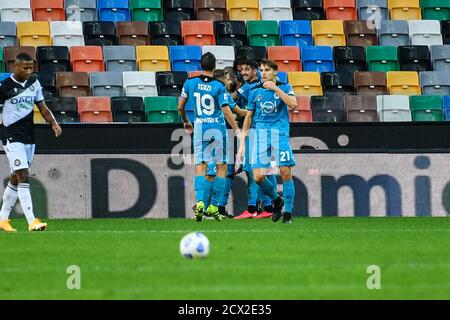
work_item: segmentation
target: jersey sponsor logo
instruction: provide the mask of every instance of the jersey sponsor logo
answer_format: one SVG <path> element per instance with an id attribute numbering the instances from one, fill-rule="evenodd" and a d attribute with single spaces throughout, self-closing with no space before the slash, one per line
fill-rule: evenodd
<path id="1" fill-rule="evenodd" d="M 14 104 L 30 103 L 34 103 L 34 97 L 30 96 L 26 97 L 24 97 L 12 98 L 10 100 L 11 104 L 16 105 Z"/>
<path id="2" fill-rule="evenodd" d="M 274 103 L 270 101 L 267 101 L 262 104 L 261 105 L 262 112 L 268 114 L 275 112 L 276 108 L 276 107 Z"/>

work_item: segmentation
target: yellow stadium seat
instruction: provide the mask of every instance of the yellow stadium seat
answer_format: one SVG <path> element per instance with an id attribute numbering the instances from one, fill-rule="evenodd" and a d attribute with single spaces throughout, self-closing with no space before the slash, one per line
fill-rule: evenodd
<path id="1" fill-rule="evenodd" d="M 33 119 L 34 123 L 39 124 L 44 124 L 48 123 L 46 121 L 41 114 L 37 106 L 35 105 L 34 104 L 33 115 Z"/>
<path id="2" fill-rule="evenodd" d="M 418 73 L 413 71 L 412 72 L 408 71 L 391 71 L 387 73 L 387 85 L 390 95 L 406 95 L 410 96 L 415 95 L 421 95 L 421 90 L 420 86 Z"/>
<path id="3" fill-rule="evenodd" d="M 162 71 L 171 71 L 170 61 L 169 56 L 169 51 L 167 46 L 136 46 L 136 55 L 139 71 L 155 71 L 153 72 Z"/>
<path id="4" fill-rule="evenodd" d="M 346 44 L 343 21 L 333 20 L 314 20 L 311 22 L 312 28 L 312 32 L 314 40 L 316 46 L 345 46 Z"/>
<path id="5" fill-rule="evenodd" d="M 246 1 L 238 0 L 228 0 L 227 5 L 229 20 L 241 20 L 245 21 L 252 20 L 259 20 L 261 19 L 260 15 L 259 2 L 258 0 L 244 0 Z"/>
<path id="6" fill-rule="evenodd" d="M 35 46 L 33 47 L 42 46 L 51 46 L 52 42 L 50 34 L 50 29 L 49 22 L 45 21 L 36 21 L 32 22 L 17 22 L 17 38 L 18 36 L 20 46 Z"/>
<path id="7" fill-rule="evenodd" d="M 418 20 L 422 19 L 421 15 L 420 0 L 389 0 L 388 2 L 390 14 L 392 20 Z"/>
<path id="8" fill-rule="evenodd" d="M 292 86 L 297 96 L 308 96 L 323 95 L 323 89 L 322 91 L 320 72 L 288 72 L 288 78 L 289 82 Z"/>

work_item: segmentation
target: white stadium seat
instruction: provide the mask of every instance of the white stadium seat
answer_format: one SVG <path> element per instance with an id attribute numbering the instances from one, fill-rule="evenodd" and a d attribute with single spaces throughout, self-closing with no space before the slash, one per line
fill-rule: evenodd
<path id="1" fill-rule="evenodd" d="M 84 40 L 82 22 L 80 21 L 50 21 L 51 34 L 53 41 L 53 46 L 65 46 L 69 47 L 74 46 L 85 46 Z"/>
<path id="2" fill-rule="evenodd" d="M 32 16 L 32 11 L 31 9 L 30 0 L 16 0 L 10 1 L 6 0 L 2 0 L 0 3 L 0 20 L 3 21 L 24 22 L 29 21 L 33 21 Z"/>
<path id="3" fill-rule="evenodd" d="M 441 33 L 440 22 L 436 20 L 409 20 L 409 33 L 412 45 L 429 45 L 427 46 L 436 45 L 442 45 L 443 41 Z"/>
<path id="4" fill-rule="evenodd" d="M 377 95 L 377 111 L 381 122 L 412 121 L 412 116 L 411 116 L 409 100 L 409 96 L 399 95 Z"/>
<path id="5" fill-rule="evenodd" d="M 124 91 L 126 96 L 137 96 L 142 97 L 157 96 L 156 76 L 156 72 L 131 71 L 129 72 L 123 72 L 123 85 Z"/>
<path id="6" fill-rule="evenodd" d="M 218 69 L 222 69 L 228 66 L 234 67 L 233 66 L 235 58 L 235 51 L 233 47 L 231 46 L 203 46 L 202 49 L 202 54 L 209 52 L 215 55 L 216 59 L 216 68 Z"/>
<path id="7" fill-rule="evenodd" d="M 283 20 L 293 20 L 293 14 L 291 6 L 291 0 L 260 0 L 260 7 L 262 18 L 262 20 L 274 20 L 278 21 Z"/>

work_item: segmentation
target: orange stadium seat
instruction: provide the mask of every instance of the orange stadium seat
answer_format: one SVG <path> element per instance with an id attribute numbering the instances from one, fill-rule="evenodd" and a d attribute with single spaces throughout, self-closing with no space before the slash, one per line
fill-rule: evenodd
<path id="1" fill-rule="evenodd" d="M 324 3 L 323 3 L 327 19 L 330 20 L 340 20 L 344 21 L 349 20 L 358 20 L 356 7 L 355 0 L 324 0 Z"/>
<path id="2" fill-rule="evenodd" d="M 310 105 L 310 97 L 306 96 L 298 96 L 296 97 L 297 103 L 297 108 L 294 110 L 290 110 L 290 122 L 298 123 L 299 122 L 311 122 L 313 121 L 311 108 Z"/>
<path id="3" fill-rule="evenodd" d="M 278 71 L 287 72 L 302 71 L 302 67 L 300 59 L 300 51 L 299 47 L 295 46 L 273 46 L 268 48 L 268 59 L 275 61 L 278 65 Z"/>
<path id="4" fill-rule="evenodd" d="M 78 112 L 80 117 L 80 121 L 86 123 L 96 123 L 111 122 L 113 121 L 111 109 L 111 103 L 109 97 L 78 97 Z"/>
<path id="5" fill-rule="evenodd" d="M 181 21 L 181 28 L 183 40 L 184 45 L 195 45 L 199 46 L 208 45 L 215 45 L 215 37 L 213 25 L 213 21 Z"/>
<path id="6" fill-rule="evenodd" d="M 66 21 L 65 17 L 64 0 L 31 0 L 31 6 L 33 14 L 33 21 Z"/>
<path id="7" fill-rule="evenodd" d="M 102 46 L 72 46 L 70 49 L 70 57 L 73 71 L 85 72 L 89 72 L 104 71 L 104 67 L 102 50 Z"/>

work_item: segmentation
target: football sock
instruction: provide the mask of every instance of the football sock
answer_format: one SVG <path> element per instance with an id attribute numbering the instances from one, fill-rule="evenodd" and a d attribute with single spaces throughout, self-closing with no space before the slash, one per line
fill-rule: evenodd
<path id="1" fill-rule="evenodd" d="M 259 186 L 264 193 L 264 194 L 268 196 L 273 200 L 277 199 L 279 196 L 277 192 L 276 193 L 272 184 L 268 179 L 264 179 L 263 181 Z"/>
<path id="2" fill-rule="evenodd" d="M 254 180 L 252 171 L 247 173 L 248 181 L 247 189 L 248 195 L 248 205 L 251 206 L 256 206 L 258 195 L 258 190 L 259 188 L 256 182 Z"/>
<path id="3" fill-rule="evenodd" d="M 3 198 L 3 202 L 0 213 L 0 221 L 3 220 L 7 220 L 9 217 L 10 213 L 14 206 L 17 200 L 18 196 L 17 186 L 12 185 L 9 181 L 8 184 L 4 192 Z"/>
<path id="4" fill-rule="evenodd" d="M 205 179 L 204 186 L 204 199 L 205 207 L 206 209 L 209 205 L 211 201 L 213 185 L 215 180 L 211 181 Z"/>
<path id="5" fill-rule="evenodd" d="M 33 207 L 31 195 L 30 191 L 30 187 L 29 183 L 19 183 L 18 188 L 18 197 L 23 211 L 27 220 L 28 224 L 31 224 L 35 219 L 35 217 L 33 213 Z"/>
<path id="6" fill-rule="evenodd" d="M 213 184 L 211 201 L 210 205 L 216 206 L 217 207 L 219 206 L 219 202 L 223 194 L 226 182 L 226 178 L 220 177 L 215 177 L 214 183 Z"/>
<path id="7" fill-rule="evenodd" d="M 294 199 L 295 193 L 295 188 L 294 183 L 292 179 L 288 180 L 290 181 L 284 181 L 283 184 L 283 195 L 285 202 L 285 211 L 290 213 L 291 211 L 292 213 Z"/>
<path id="8" fill-rule="evenodd" d="M 269 175 L 265 177 L 272 183 L 272 184 L 274 188 L 274 190 L 277 194 L 277 180 L 275 175 Z"/>
<path id="9" fill-rule="evenodd" d="M 273 213 L 273 207 L 271 204 L 270 206 L 266 206 L 264 207 L 264 211 L 268 212 L 269 213 Z"/>
<path id="10" fill-rule="evenodd" d="M 195 190 L 196 202 L 203 201 L 204 201 L 204 191 L 205 177 L 203 176 L 195 176 L 194 179 L 194 188 Z"/>
<path id="11" fill-rule="evenodd" d="M 229 198 L 231 190 L 233 178 L 232 175 L 230 178 L 229 175 L 226 179 L 223 196 L 221 198 L 220 202 L 220 206 L 226 206 L 228 203 Z"/>

